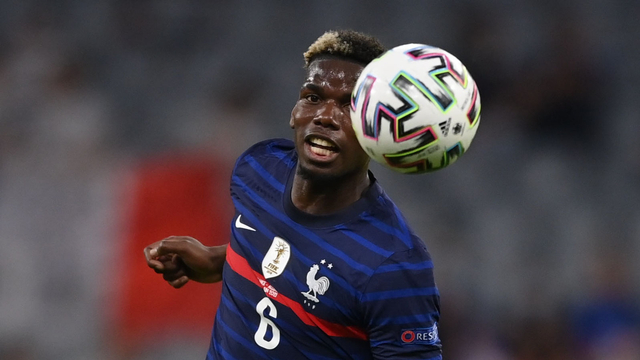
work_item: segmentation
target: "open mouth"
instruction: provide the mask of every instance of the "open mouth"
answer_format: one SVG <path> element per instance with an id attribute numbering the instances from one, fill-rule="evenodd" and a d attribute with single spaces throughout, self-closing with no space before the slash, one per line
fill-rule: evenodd
<path id="1" fill-rule="evenodd" d="M 310 150 L 315 154 L 321 156 L 328 156 L 338 152 L 338 147 L 333 143 L 325 139 L 319 138 L 320 137 L 310 136 L 306 141 L 310 146 Z"/>

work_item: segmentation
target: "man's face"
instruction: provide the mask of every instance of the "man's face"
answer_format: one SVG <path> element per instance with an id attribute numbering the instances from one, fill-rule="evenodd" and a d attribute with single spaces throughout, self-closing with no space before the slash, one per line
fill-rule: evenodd
<path id="1" fill-rule="evenodd" d="M 292 111 L 290 124 L 295 131 L 294 140 L 299 159 L 299 170 L 302 174 L 314 177 L 335 178 L 367 170 L 369 158 L 359 144 L 352 127 L 350 117 L 350 99 L 351 93 L 363 66 L 354 62 L 333 58 L 326 58 L 313 61 L 309 66 L 307 72 L 307 77 L 301 89 L 299 98 Z"/>

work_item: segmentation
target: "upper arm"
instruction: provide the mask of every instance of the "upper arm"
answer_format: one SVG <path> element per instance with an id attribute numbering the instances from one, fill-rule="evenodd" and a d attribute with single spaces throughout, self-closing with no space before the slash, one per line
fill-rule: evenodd
<path id="1" fill-rule="evenodd" d="M 414 249 L 395 254 L 378 267 L 361 298 L 361 304 L 369 337 L 372 354 L 375 359 L 440 359 L 441 345 L 438 335 L 438 324 L 440 317 L 439 295 L 433 276 L 433 265 L 427 252 L 422 249 Z"/>

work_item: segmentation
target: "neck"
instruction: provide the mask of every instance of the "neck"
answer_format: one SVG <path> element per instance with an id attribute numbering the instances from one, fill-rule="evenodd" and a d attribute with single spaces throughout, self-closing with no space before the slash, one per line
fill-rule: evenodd
<path id="1" fill-rule="evenodd" d="M 367 170 L 338 178 L 328 179 L 302 175 L 298 168 L 293 180 L 291 198 L 294 205 L 300 210 L 306 213 L 314 215 L 326 215 L 334 213 L 347 207 L 360 199 L 365 190 L 369 187 L 370 183 Z"/>

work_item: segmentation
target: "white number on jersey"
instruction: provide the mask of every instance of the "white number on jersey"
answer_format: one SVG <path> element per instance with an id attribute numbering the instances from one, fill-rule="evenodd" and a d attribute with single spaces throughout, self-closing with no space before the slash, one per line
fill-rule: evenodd
<path id="1" fill-rule="evenodd" d="M 273 318 L 277 318 L 277 310 L 274 304 L 268 297 L 264 297 L 256 306 L 256 310 L 260 317 L 261 318 L 259 326 L 254 336 L 254 340 L 260 347 L 271 350 L 278 346 L 280 339 L 280 331 L 273 322 L 273 321 L 266 317 L 263 311 L 268 308 L 268 315 Z M 265 337 L 269 326 L 271 328 L 272 336 L 269 341 Z"/>

